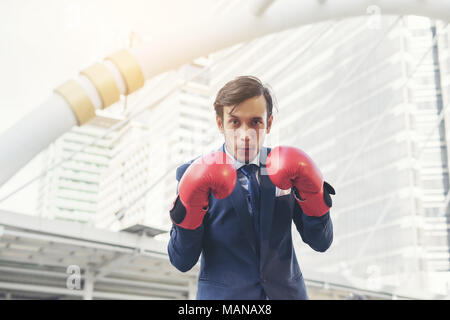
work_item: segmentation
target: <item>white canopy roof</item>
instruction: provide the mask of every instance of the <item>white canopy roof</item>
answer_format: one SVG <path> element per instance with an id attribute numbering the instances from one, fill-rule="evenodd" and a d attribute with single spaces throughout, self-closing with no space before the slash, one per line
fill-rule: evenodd
<path id="1" fill-rule="evenodd" d="M 114 232 L 88 227 L 80 223 L 39 218 L 11 212 L 0 211 L 0 291 L 7 292 L 18 298 L 30 299 L 36 297 L 43 299 L 77 298 L 124 299 L 185 299 L 194 298 L 198 265 L 186 273 L 181 273 L 171 265 L 167 253 L 167 244 L 147 236 L 126 232 Z M 80 279 L 77 287 L 77 271 Z"/>

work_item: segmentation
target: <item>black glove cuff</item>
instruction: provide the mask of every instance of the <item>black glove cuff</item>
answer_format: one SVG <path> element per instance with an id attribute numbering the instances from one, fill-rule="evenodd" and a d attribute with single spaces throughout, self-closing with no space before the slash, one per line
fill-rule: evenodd
<path id="1" fill-rule="evenodd" d="M 327 206 L 331 208 L 332 206 L 332 200 L 330 194 L 335 194 L 335 190 L 334 189 L 330 184 L 325 181 L 324 180 L 323 194 L 324 200 Z"/>
<path id="2" fill-rule="evenodd" d="M 178 195 L 173 206 L 171 210 L 170 211 L 170 216 L 172 220 L 175 224 L 179 224 L 185 219 L 186 213 L 186 209 L 181 201 L 179 196 Z"/>
<path id="3" fill-rule="evenodd" d="M 330 195 L 330 194 L 334 195 L 335 194 L 335 190 L 330 184 L 325 181 L 324 180 L 323 193 L 323 197 L 326 205 L 331 208 L 332 206 L 332 199 Z M 304 201 L 304 199 L 302 199 L 296 187 L 294 186 L 293 185 L 292 189 L 294 193 L 296 198 L 300 201 Z"/>

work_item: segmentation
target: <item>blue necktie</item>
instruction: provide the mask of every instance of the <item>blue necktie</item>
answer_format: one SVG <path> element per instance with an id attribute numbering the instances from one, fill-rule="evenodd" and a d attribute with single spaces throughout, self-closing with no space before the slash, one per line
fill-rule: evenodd
<path id="1" fill-rule="evenodd" d="M 256 173 L 259 167 L 254 164 L 249 164 L 251 165 L 246 165 L 240 168 L 241 172 L 246 176 L 249 182 L 248 185 L 248 193 L 250 197 L 250 203 L 252 211 L 251 213 L 253 217 L 256 232 L 259 233 L 259 214 L 260 194 L 259 185 L 256 177 Z"/>

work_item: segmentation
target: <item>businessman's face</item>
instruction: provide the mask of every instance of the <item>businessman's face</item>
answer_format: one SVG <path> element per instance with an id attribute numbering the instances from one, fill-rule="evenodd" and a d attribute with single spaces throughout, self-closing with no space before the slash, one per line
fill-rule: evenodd
<path id="1" fill-rule="evenodd" d="M 216 115 L 216 119 L 219 129 L 224 135 L 227 151 L 233 155 L 239 162 L 247 163 L 253 160 L 258 153 L 264 142 L 265 135 L 269 133 L 271 128 L 273 118 L 272 114 L 267 120 L 267 114 L 266 101 L 263 95 L 251 98 L 246 100 L 241 103 L 230 113 L 234 106 L 224 106 L 223 111 L 223 119 Z"/>

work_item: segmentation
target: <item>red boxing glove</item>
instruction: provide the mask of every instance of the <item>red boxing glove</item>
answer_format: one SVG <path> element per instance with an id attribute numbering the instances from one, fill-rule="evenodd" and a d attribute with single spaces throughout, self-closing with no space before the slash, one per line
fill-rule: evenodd
<path id="1" fill-rule="evenodd" d="M 272 149 L 267 159 L 267 170 L 269 177 L 275 186 L 283 190 L 293 188 L 295 197 L 298 203 L 306 215 L 319 217 L 327 213 L 332 205 L 330 194 L 335 194 L 334 188 L 329 184 L 323 180 L 322 175 L 320 171 L 309 156 L 304 152 L 297 148 L 285 146 L 280 146 Z"/>
<path id="2" fill-rule="evenodd" d="M 178 191 L 178 195 L 173 204 L 170 214 L 172 222 L 181 227 L 187 229 L 197 229 L 201 224 L 205 215 L 209 208 L 209 204 L 208 200 L 210 192 L 218 199 L 222 199 L 227 197 L 233 192 L 237 177 L 236 170 L 232 159 L 223 152 L 217 151 L 197 159 L 187 169 L 180 181 Z"/>

